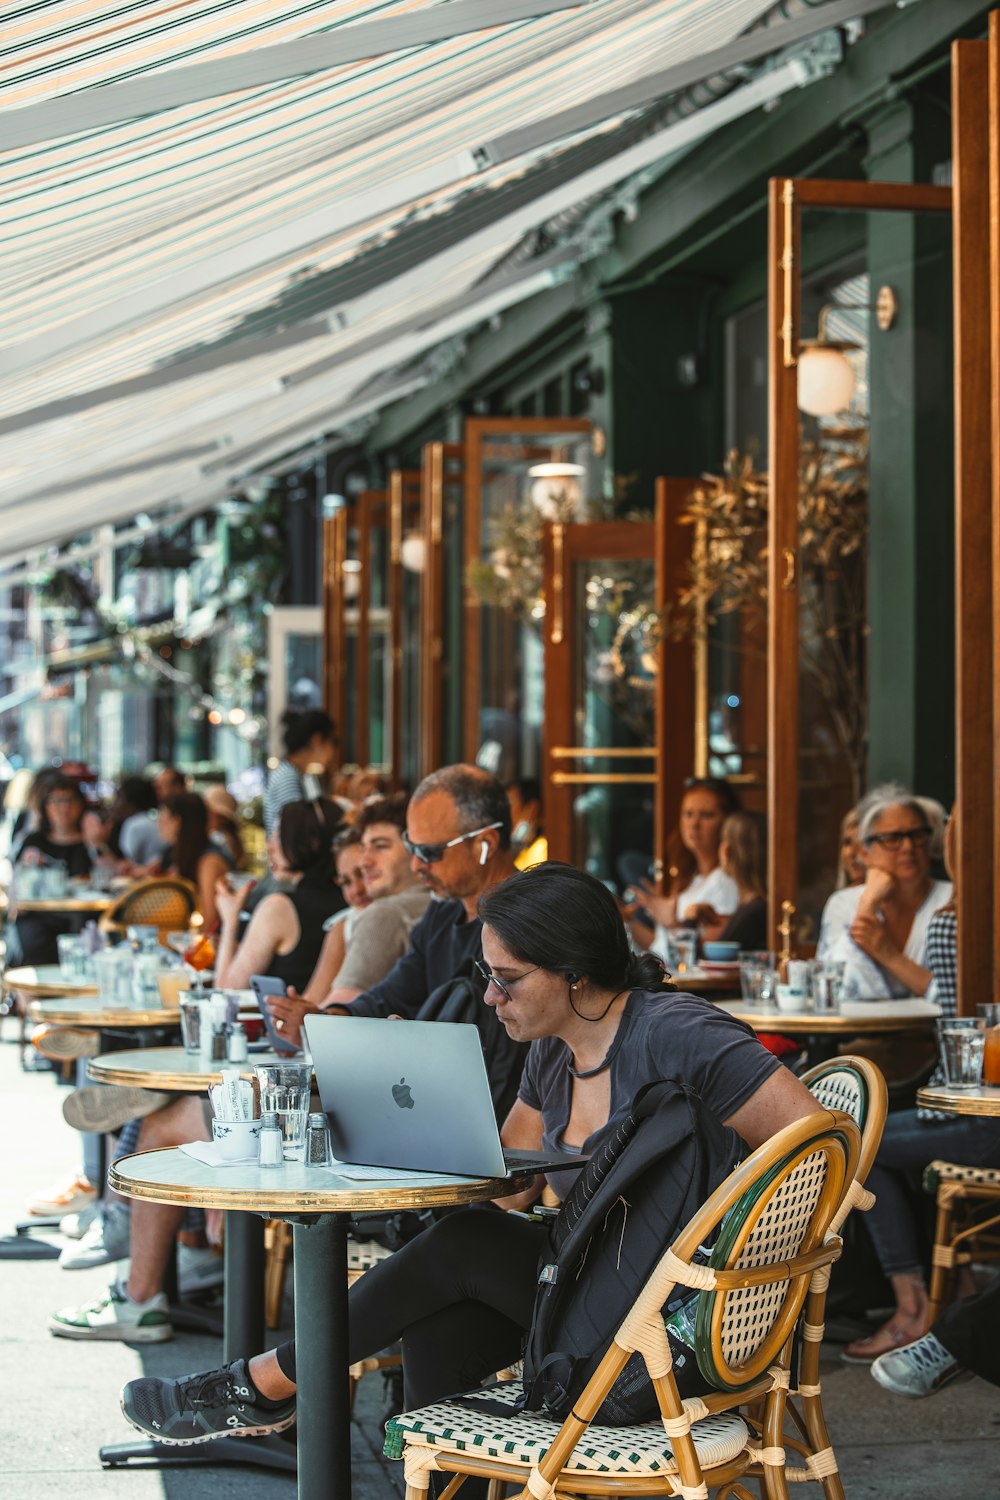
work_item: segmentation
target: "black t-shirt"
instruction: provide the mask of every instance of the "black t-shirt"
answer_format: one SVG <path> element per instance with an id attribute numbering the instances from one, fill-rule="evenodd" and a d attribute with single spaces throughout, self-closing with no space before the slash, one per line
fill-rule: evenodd
<path id="1" fill-rule="evenodd" d="M 306 987 L 318 961 L 325 937 L 324 922 L 343 906 L 342 892 L 333 882 L 329 874 L 315 880 L 305 876 L 291 889 L 284 893 L 295 908 L 300 927 L 300 937 L 296 947 L 286 954 L 273 956 L 266 971 L 269 976 L 284 980 L 286 985 L 293 986 L 301 993 Z"/>
<path id="2" fill-rule="evenodd" d="M 480 958 L 482 924 L 479 918 L 468 920 L 462 901 L 452 899 L 443 901 L 432 900 L 424 915 L 413 927 L 410 934 L 410 946 L 381 981 L 352 1001 L 348 1009 L 351 1014 L 380 1017 L 398 1014 L 410 1019 L 415 1018 L 423 1003 L 436 988 L 454 978 L 469 960 Z"/>
<path id="3" fill-rule="evenodd" d="M 720 941 L 734 941 L 739 943 L 742 949 L 756 951 L 764 949 L 766 945 L 767 929 L 767 903 L 763 897 L 755 897 L 742 905 L 732 914 L 720 936 Z"/>
<path id="4" fill-rule="evenodd" d="M 42 832 L 37 831 L 28 834 L 18 850 L 17 862 L 21 861 L 26 850 L 37 849 L 50 864 L 58 862 L 65 865 L 70 877 L 85 877 L 91 874 L 92 866 L 91 856 L 85 842 L 61 844 L 55 842 Z"/>

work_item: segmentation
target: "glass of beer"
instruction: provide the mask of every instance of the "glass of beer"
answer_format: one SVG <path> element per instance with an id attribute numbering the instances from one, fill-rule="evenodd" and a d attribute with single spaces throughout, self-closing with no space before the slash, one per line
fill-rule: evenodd
<path id="1" fill-rule="evenodd" d="M 987 1084 L 1000 1085 L 1000 1003 L 982 1003 L 977 1005 L 977 1015 L 985 1020 L 986 1026 L 983 1060 L 983 1082 Z"/>

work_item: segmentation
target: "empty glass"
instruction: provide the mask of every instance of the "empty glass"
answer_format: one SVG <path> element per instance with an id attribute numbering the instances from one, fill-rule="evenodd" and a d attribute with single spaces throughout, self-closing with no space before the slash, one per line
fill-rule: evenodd
<path id="1" fill-rule="evenodd" d="M 823 960 L 815 960 L 810 964 L 809 982 L 814 1012 L 834 1012 L 839 1010 L 843 989 L 846 964 L 842 962 Z"/>
<path id="2" fill-rule="evenodd" d="M 278 1116 L 278 1123 L 282 1133 L 284 1159 L 302 1159 L 309 1108 L 313 1068 L 310 1061 L 255 1066 L 260 1092 L 260 1114 L 275 1112 Z"/>
<path id="3" fill-rule="evenodd" d="M 141 951 L 134 956 L 133 965 L 133 992 L 136 1005 L 145 1010 L 160 1008 L 159 974 L 162 967 L 159 951 Z"/>
<path id="4" fill-rule="evenodd" d="M 762 950 L 742 952 L 739 960 L 741 991 L 744 1001 L 761 1005 L 771 1009 L 775 1004 L 778 979 L 774 952 Z"/>
<path id="5" fill-rule="evenodd" d="M 954 1088 L 976 1088 L 982 1083 L 986 1024 L 985 1017 L 954 1018 L 938 1021 L 942 1063 L 948 1086 Z"/>
<path id="6" fill-rule="evenodd" d="M 60 972 L 63 978 L 70 979 L 80 977 L 85 954 L 78 936 L 71 934 L 59 934 L 56 939 Z"/>
<path id="7" fill-rule="evenodd" d="M 128 925 L 126 929 L 126 935 L 132 945 L 134 951 L 141 953 L 155 953 L 159 947 L 159 928 L 154 925 Z"/>

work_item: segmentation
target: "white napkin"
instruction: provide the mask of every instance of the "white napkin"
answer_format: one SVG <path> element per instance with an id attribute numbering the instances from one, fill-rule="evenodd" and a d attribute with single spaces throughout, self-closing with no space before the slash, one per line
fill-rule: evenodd
<path id="1" fill-rule="evenodd" d="M 225 1158 L 221 1155 L 218 1148 L 214 1142 L 200 1140 L 189 1143 L 182 1144 L 179 1149 L 198 1161 L 212 1167 L 244 1167 L 255 1164 L 257 1160 L 256 1154 L 237 1160 Z"/>

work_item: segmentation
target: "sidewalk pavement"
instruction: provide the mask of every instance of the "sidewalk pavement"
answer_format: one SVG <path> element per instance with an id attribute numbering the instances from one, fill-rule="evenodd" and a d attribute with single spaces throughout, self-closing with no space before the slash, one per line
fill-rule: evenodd
<path id="1" fill-rule="evenodd" d="M 118 1411 L 118 1394 L 122 1383 L 142 1373 L 175 1374 L 213 1367 L 221 1363 L 221 1339 L 185 1333 L 167 1343 L 136 1348 L 122 1344 L 78 1342 L 54 1338 L 47 1330 L 48 1313 L 97 1295 L 107 1284 L 108 1268 L 65 1272 L 53 1261 L 0 1261 L 4 1319 L 0 1339 L 5 1421 L 0 1436 L 0 1492 L 6 1500 L 60 1500 L 71 1492 L 77 1500 L 265 1500 L 295 1500 L 293 1477 L 245 1466 L 103 1470 L 96 1454 L 101 1444 L 127 1440 L 132 1432 Z M 865 1370 L 841 1364 L 836 1347 L 826 1345 L 822 1376 L 827 1417 L 849 1500 L 912 1500 L 913 1495 L 1000 1498 L 1000 1402 L 996 1389 L 979 1380 L 955 1383 L 928 1401 L 906 1401 L 880 1389 Z M 24 1074 L 19 1067 L 13 1020 L 0 1029 L 0 1134 L 3 1168 L 0 1178 L 0 1235 L 11 1230 L 26 1200 L 71 1173 L 80 1162 L 80 1140 L 61 1118 L 62 1091 L 51 1074 Z M 380 1375 L 360 1382 L 354 1428 L 354 1500 L 397 1500 L 403 1493 L 401 1465 L 381 1459 L 381 1421 L 386 1406 Z"/>

